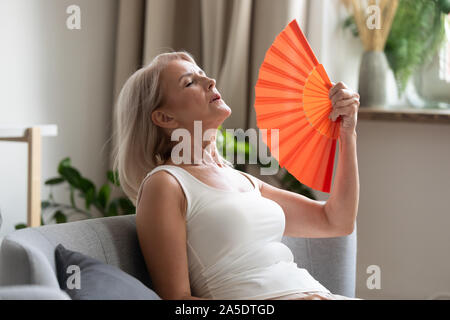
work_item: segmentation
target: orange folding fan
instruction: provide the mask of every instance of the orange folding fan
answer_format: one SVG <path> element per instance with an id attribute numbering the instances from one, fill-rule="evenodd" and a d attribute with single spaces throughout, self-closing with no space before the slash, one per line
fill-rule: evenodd
<path id="1" fill-rule="evenodd" d="M 329 90 L 332 86 L 324 68 L 318 61 L 309 45 L 296 20 L 293 20 L 276 38 L 267 52 L 260 68 L 257 82 L 255 88 L 255 106 L 257 125 L 259 129 L 267 129 L 267 138 L 263 134 L 262 138 L 269 148 L 273 157 L 277 159 L 280 167 L 284 168 L 300 182 L 314 189 L 324 192 L 330 192 L 335 157 L 336 141 L 339 137 L 340 117 L 334 122 L 328 118 L 332 110 L 331 101 L 328 96 Z M 279 137 L 278 141 L 272 141 L 272 129 L 278 129 Z"/>

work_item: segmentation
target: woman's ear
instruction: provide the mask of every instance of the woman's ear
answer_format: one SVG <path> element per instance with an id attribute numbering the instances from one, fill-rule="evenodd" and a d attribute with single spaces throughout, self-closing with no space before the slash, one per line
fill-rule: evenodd
<path id="1" fill-rule="evenodd" d="M 170 115 L 170 114 L 163 110 L 159 109 L 152 112 L 151 116 L 154 124 L 159 126 L 163 128 L 174 128 L 176 127 L 178 123 L 176 122 L 175 118 Z"/>

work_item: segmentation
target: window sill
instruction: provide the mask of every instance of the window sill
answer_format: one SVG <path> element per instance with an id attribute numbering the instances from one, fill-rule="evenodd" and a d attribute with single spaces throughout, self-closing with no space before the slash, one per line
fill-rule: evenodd
<path id="1" fill-rule="evenodd" d="M 402 108 L 391 109 L 371 108 L 360 106 L 358 113 L 358 120 L 367 120 L 390 121 L 400 121 L 424 123 L 441 123 L 450 124 L 450 109 L 424 109 Z"/>

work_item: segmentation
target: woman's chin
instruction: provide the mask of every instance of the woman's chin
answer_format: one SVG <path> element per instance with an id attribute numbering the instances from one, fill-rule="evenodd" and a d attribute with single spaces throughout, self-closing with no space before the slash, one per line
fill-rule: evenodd
<path id="1" fill-rule="evenodd" d="M 220 114 L 225 115 L 226 115 L 226 117 L 230 116 L 232 112 L 231 108 L 226 104 L 223 102 L 219 104 L 214 104 L 213 107 L 215 111 L 216 112 L 220 112 Z"/>

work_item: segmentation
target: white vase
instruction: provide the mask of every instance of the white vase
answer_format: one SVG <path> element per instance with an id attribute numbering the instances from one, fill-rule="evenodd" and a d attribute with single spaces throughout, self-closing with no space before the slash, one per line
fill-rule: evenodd
<path id="1" fill-rule="evenodd" d="M 361 107 L 366 107 L 384 109 L 388 109 L 397 102 L 398 98 L 397 88 L 392 70 L 390 68 L 384 51 L 366 51 L 363 55 L 360 66 L 359 81 L 359 90 Z"/>

